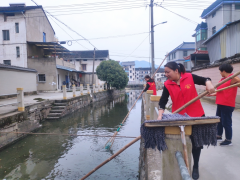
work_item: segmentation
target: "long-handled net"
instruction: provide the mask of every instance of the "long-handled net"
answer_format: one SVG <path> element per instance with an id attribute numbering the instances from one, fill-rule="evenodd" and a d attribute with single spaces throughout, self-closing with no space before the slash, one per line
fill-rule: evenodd
<path id="1" fill-rule="evenodd" d="M 141 96 L 142 96 L 143 92 L 143 90 L 140 95 L 139 95 L 137 99 L 133 105 L 130 109 L 128 113 L 124 119 L 123 119 L 122 123 L 121 123 L 116 131 L 112 137 L 106 142 L 105 147 L 106 149 L 110 149 L 112 146 L 115 140 L 116 135 L 117 135 L 124 123 L 128 117 L 131 111 L 134 107 Z M 153 79 L 155 75 L 158 71 L 166 59 L 167 59 L 168 55 L 166 55 L 166 56 L 163 60 L 162 62 L 152 76 Z"/>

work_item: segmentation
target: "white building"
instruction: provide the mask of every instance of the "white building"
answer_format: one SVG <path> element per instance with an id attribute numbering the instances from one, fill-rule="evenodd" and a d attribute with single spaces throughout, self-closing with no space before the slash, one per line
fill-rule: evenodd
<path id="1" fill-rule="evenodd" d="M 65 61 L 68 61 L 75 65 L 75 68 L 78 72 L 79 70 L 80 79 L 81 83 L 86 84 L 92 84 L 93 63 L 94 52 L 93 50 L 88 50 L 90 51 L 71 51 L 70 54 L 62 56 Z M 96 50 L 95 52 L 94 71 L 94 84 L 99 85 L 97 84 L 102 84 L 106 83 L 100 80 L 99 80 L 96 74 L 96 69 L 100 64 L 102 61 L 109 60 L 109 51 L 107 50 Z"/>
<path id="2" fill-rule="evenodd" d="M 133 81 L 137 81 L 137 76 L 135 70 L 135 62 L 133 61 L 129 61 L 127 62 L 121 62 L 121 67 L 122 65 L 124 69 L 128 76 L 130 82 Z"/>
<path id="3" fill-rule="evenodd" d="M 240 0 L 228 1 L 230 0 L 217 0 L 207 8 L 204 10 L 201 16 L 201 18 L 206 20 L 208 31 L 208 37 L 210 37 L 218 31 L 224 26 L 230 22 L 234 22 L 235 21 L 240 20 Z"/>
<path id="4" fill-rule="evenodd" d="M 55 33 L 44 11 L 43 10 L 42 6 L 25 6 L 25 4 L 10 4 L 10 7 L 0 7 L 0 34 L 1 32 L 0 41 L 0 63 L 18 66 L 27 68 L 27 59 L 29 54 L 30 48 L 29 50 L 28 42 L 32 41 L 33 42 L 55 42 Z"/>

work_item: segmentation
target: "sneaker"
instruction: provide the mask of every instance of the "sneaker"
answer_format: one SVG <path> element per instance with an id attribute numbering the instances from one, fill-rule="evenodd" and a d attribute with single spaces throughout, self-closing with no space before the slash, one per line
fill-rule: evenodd
<path id="1" fill-rule="evenodd" d="M 194 180 L 200 179 L 199 178 L 199 172 L 198 168 L 194 168 L 193 166 L 192 177 Z"/>
<path id="2" fill-rule="evenodd" d="M 217 141 L 219 142 L 223 141 L 222 138 L 223 137 L 217 136 Z"/>
<path id="3" fill-rule="evenodd" d="M 232 145 L 232 142 L 228 140 L 223 141 L 221 144 L 220 142 L 220 146 L 228 146 Z"/>

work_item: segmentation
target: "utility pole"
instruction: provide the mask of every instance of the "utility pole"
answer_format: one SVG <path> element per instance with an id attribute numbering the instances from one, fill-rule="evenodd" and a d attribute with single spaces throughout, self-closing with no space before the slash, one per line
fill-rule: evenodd
<path id="1" fill-rule="evenodd" d="M 94 48 L 93 61 L 93 65 L 92 78 L 92 84 L 94 84 L 94 72 L 95 58 L 95 48 Z"/>
<path id="2" fill-rule="evenodd" d="M 153 12 L 154 0 L 151 0 L 151 5 L 150 3 L 151 11 L 151 62 L 152 66 L 151 71 L 151 75 L 153 75 L 155 71 L 155 64 L 154 49 L 154 25 L 153 16 Z"/>

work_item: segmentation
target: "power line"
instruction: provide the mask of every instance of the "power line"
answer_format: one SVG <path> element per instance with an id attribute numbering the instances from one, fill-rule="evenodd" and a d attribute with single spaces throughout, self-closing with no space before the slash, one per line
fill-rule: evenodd
<path id="1" fill-rule="evenodd" d="M 144 37 L 144 39 L 132 52 L 129 54 L 130 55 L 125 58 L 121 60 L 124 60 L 130 56 L 132 54 L 139 48 L 142 44 L 149 36 L 149 33 L 145 39 Z"/>
<path id="2" fill-rule="evenodd" d="M 53 22 L 54 22 L 68 35 L 73 39 L 74 39 L 71 35 L 66 32 L 56 21 L 54 21 L 54 19 L 50 16 L 52 18 Z M 80 46 L 84 47 L 84 48 L 89 50 L 89 49 L 82 45 L 77 41 L 75 40 Z"/>

